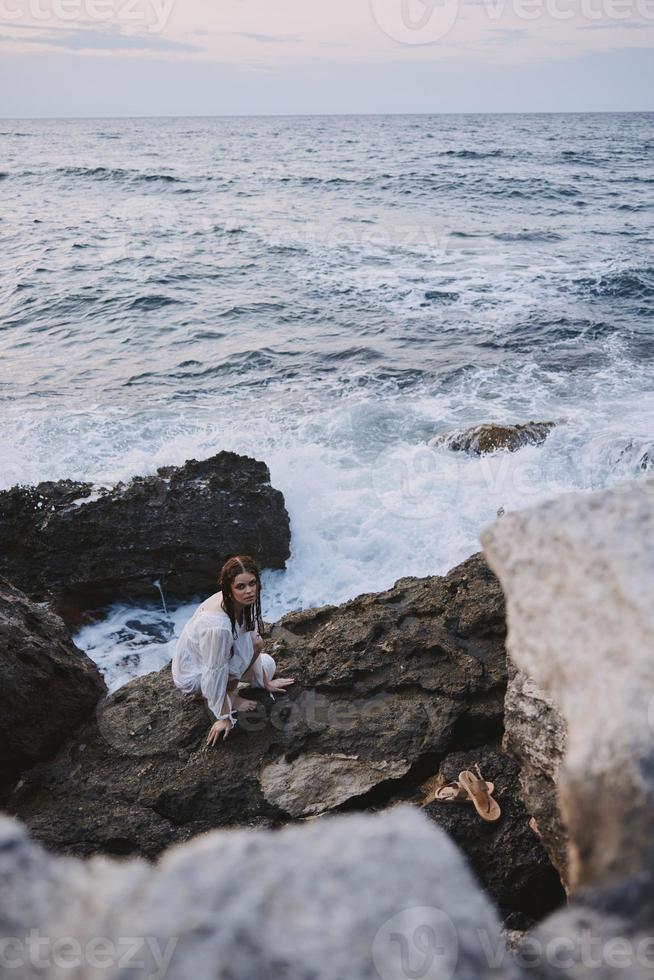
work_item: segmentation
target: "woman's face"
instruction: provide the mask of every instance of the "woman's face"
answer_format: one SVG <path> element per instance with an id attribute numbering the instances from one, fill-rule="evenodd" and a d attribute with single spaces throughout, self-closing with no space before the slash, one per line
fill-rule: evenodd
<path id="1" fill-rule="evenodd" d="M 252 605 L 256 601 L 257 595 L 257 578 L 251 573 L 247 572 L 238 574 L 233 581 L 231 587 L 231 592 L 232 598 L 242 605 Z"/>

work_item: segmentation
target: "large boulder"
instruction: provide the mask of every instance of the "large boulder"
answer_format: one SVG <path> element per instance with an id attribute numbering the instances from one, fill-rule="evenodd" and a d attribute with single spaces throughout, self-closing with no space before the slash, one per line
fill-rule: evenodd
<path id="1" fill-rule="evenodd" d="M 380 816 L 358 815 L 329 819 L 272 833 L 264 830 L 216 832 L 167 852 L 155 867 L 138 860 L 117 862 L 97 858 L 87 862 L 50 856 L 31 842 L 18 823 L 0 818 L 0 931 L 6 963 L 20 966 L 21 980 L 35 980 L 46 975 L 52 980 L 121 980 L 162 977 L 172 980 L 219 976 L 236 980 L 373 980 L 395 980 L 408 976 L 437 980 L 513 980 L 517 972 L 502 939 L 497 914 L 477 885 L 460 852 L 440 830 L 411 808 L 400 808 Z"/>
<path id="2" fill-rule="evenodd" d="M 171 683 L 170 668 L 134 680 L 106 700 L 95 717 L 52 761 L 28 774 L 6 802 L 11 812 L 21 816 L 37 838 L 58 851 L 80 854 L 103 852 L 155 856 L 165 847 L 216 827 L 275 826 L 341 809 L 382 809 L 404 799 L 415 799 L 420 784 L 450 752 L 500 744 L 506 677 L 503 600 L 498 582 L 478 555 L 443 577 L 401 579 L 387 592 L 364 595 L 342 605 L 288 614 L 273 629 L 269 644 L 283 674 L 297 679 L 289 694 L 273 702 L 262 690 L 250 694 L 261 702 L 257 711 L 243 716 L 229 739 L 208 750 L 204 742 L 210 720 L 203 703 L 178 692 Z M 529 830 L 534 882 L 542 879 L 544 853 L 538 839 Z M 517 823 L 526 828 L 527 815 L 508 808 L 505 820 L 509 836 Z M 513 909 L 519 909 L 528 875 L 522 872 Z M 502 901 L 510 905 L 503 882 Z M 485 881 L 492 892 L 493 873 Z"/>
<path id="3" fill-rule="evenodd" d="M 118 599 L 155 598 L 159 587 L 167 594 L 187 597 L 215 590 L 218 569 L 229 553 L 253 554 L 263 567 L 282 568 L 291 551 L 289 521 L 282 494 L 271 487 L 269 470 L 263 462 L 223 451 L 212 458 L 199 462 L 191 459 L 181 467 L 161 467 L 154 476 L 139 477 L 111 489 L 97 490 L 90 484 L 65 481 L 42 483 L 35 487 L 17 487 L 0 493 L 0 572 L 36 600 L 49 599 L 71 620 L 78 612 Z"/>
<path id="4" fill-rule="evenodd" d="M 485 550 L 507 594 L 508 646 L 512 658 L 554 704 L 566 727 L 565 757 L 558 769 L 558 794 L 569 839 L 568 874 L 572 898 L 570 907 L 545 923 L 534 939 L 545 949 L 550 942 L 565 943 L 566 964 L 544 961 L 541 977 L 582 977 L 599 957 L 592 975 L 603 978 L 616 975 L 641 978 L 654 970 L 651 935 L 654 924 L 654 895 L 651 884 L 654 873 L 654 712 L 654 602 L 654 479 L 644 478 L 635 483 L 596 494 L 565 495 L 532 510 L 510 514 L 481 535 Z"/>
<path id="5" fill-rule="evenodd" d="M 511 658 L 551 697 L 567 727 L 567 752 L 559 773 L 559 795 L 571 841 L 570 884 L 575 888 L 618 873 L 622 876 L 639 873 L 654 827 L 652 768 L 654 761 L 654 740 L 652 736 L 652 699 L 654 692 L 654 602 L 654 479 L 645 478 L 635 484 L 602 493 L 565 495 L 535 509 L 509 514 L 482 535 L 485 551 L 506 589 Z"/>
<path id="6" fill-rule="evenodd" d="M 524 976 L 533 980 L 651 980 L 654 975 L 654 942 L 651 922 L 647 926 L 637 910 L 637 899 L 628 886 L 623 891 L 617 883 L 615 889 L 602 895 L 589 893 L 573 897 L 568 905 L 549 916 L 521 939 L 516 952 L 517 963 L 525 967 Z M 602 904 L 608 896 L 610 904 Z"/>
<path id="7" fill-rule="evenodd" d="M 451 450 L 466 452 L 472 455 L 483 455 L 501 450 L 513 452 L 527 445 L 539 445 L 543 443 L 556 423 L 547 421 L 532 421 L 525 423 L 511 424 L 487 423 L 460 430 L 456 430 L 434 437 L 429 444 L 433 446 L 443 446 Z"/>
<path id="8" fill-rule="evenodd" d="M 0 579 L 0 787 L 8 785 L 23 770 L 52 755 L 73 731 L 86 720 L 105 690 L 105 685 L 94 663 L 74 645 L 63 622 L 51 612 L 35 604 L 7 581 Z"/>

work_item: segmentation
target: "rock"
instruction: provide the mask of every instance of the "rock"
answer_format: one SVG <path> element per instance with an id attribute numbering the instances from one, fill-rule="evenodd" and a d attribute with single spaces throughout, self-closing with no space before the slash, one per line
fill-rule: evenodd
<path id="1" fill-rule="evenodd" d="M 133 680 L 107 699 L 92 721 L 60 753 L 55 761 L 32 775 L 12 801 L 38 838 L 55 848 L 85 853 L 113 849 L 107 836 L 108 812 L 117 807 L 133 815 L 123 817 L 125 849 L 151 856 L 175 840 L 216 827 L 287 821 L 293 814 L 265 798 L 259 777 L 271 793 L 276 780 L 264 776 L 271 766 L 304 760 L 303 764 L 333 766 L 335 755 L 357 757 L 362 766 L 347 768 L 347 799 L 362 797 L 410 768 L 426 766 L 455 749 L 500 739 L 506 678 L 503 601 L 499 585 L 481 558 L 475 556 L 443 578 L 402 579 L 386 592 L 361 596 L 338 607 L 326 607 L 287 615 L 274 628 L 268 642 L 283 674 L 297 678 L 289 693 L 273 702 L 259 689 L 250 694 L 261 703 L 258 711 L 243 715 L 230 739 L 210 751 L 203 745 L 210 718 L 203 703 L 182 694 L 171 683 L 170 668 Z"/>
<path id="2" fill-rule="evenodd" d="M 630 439 L 617 445 L 609 443 L 606 451 L 610 453 L 609 464 L 612 469 L 621 470 L 625 479 L 638 476 L 643 472 L 647 472 L 654 468 L 654 446 L 648 441 Z M 601 460 L 601 453 L 596 448 L 596 454 Z"/>
<path id="3" fill-rule="evenodd" d="M 30 842 L 18 824 L 0 819 L 0 934 L 12 937 L 11 960 L 23 957 L 21 980 L 43 977 L 43 968 L 29 965 L 33 949 L 48 966 L 49 980 L 126 980 L 130 977 L 164 977 L 173 980 L 221 975 L 232 980 L 344 980 L 392 980 L 413 975 L 441 980 L 510 980 L 516 976 L 513 960 L 506 950 L 495 911 L 477 886 L 461 854 L 442 832 L 413 809 L 404 806 L 386 814 L 341 816 L 273 833 L 264 830 L 216 832 L 167 852 L 154 868 L 141 861 L 77 860 L 52 857 Z"/>
<path id="4" fill-rule="evenodd" d="M 516 963 L 524 969 L 524 976 L 548 980 L 642 980 L 654 976 L 654 943 L 650 927 L 643 930 L 636 927 L 628 895 L 623 894 L 621 899 L 625 914 L 616 914 L 616 909 L 596 909 L 582 901 L 580 895 L 573 898 L 569 906 L 553 914 L 523 938 L 515 951 Z"/>
<path id="5" fill-rule="evenodd" d="M 295 818 L 322 813 L 366 792 L 382 782 L 404 776 L 411 767 L 407 760 L 390 761 L 361 760 L 356 756 L 349 756 L 338 753 L 327 754 L 309 753 L 289 762 L 282 759 L 264 767 L 260 772 L 259 781 L 264 798 Z"/>
<path id="6" fill-rule="evenodd" d="M 627 481 L 639 478 L 654 466 L 654 445 L 650 439 L 621 436 L 614 432 L 599 431 L 583 448 L 581 459 L 585 469 L 589 472 L 593 483 L 605 482 L 605 475 L 608 471 L 614 481 Z"/>
<path id="7" fill-rule="evenodd" d="M 36 605 L 4 579 L 0 580 L 0 787 L 9 785 L 21 771 L 50 756 L 91 713 L 106 688 L 95 665 L 72 641 L 62 621 L 54 614 Z"/>
<path id="8" fill-rule="evenodd" d="M 289 755 L 302 751 L 307 741 L 319 741 L 323 751 L 359 755 L 362 759 L 409 760 L 413 767 L 418 756 L 441 755 L 452 746 L 478 745 L 498 737 L 502 731 L 503 697 L 506 685 L 505 626 L 501 588 L 481 557 L 475 555 L 443 577 L 402 578 L 389 590 L 376 594 L 364 594 L 337 607 L 330 606 L 288 614 L 272 630 L 273 652 L 289 675 L 302 679 L 302 689 L 295 691 L 287 729 Z"/>
<path id="9" fill-rule="evenodd" d="M 565 897 L 558 874 L 552 866 L 538 837 L 529 826 L 529 816 L 521 799 L 518 765 L 497 747 L 486 746 L 479 750 L 450 753 L 441 762 L 439 772 L 448 783 L 455 781 L 462 770 L 473 769 L 477 763 L 485 779 L 495 784 L 494 796 L 501 808 L 502 814 L 498 822 L 482 822 L 471 804 L 430 802 L 422 810 L 447 833 L 466 855 L 474 872 L 498 906 L 506 928 L 525 930 L 564 903 Z"/>
<path id="10" fill-rule="evenodd" d="M 79 612 L 117 599 L 158 598 L 157 581 L 166 594 L 186 597 L 215 591 L 218 569 L 229 553 L 253 554 L 264 568 L 283 568 L 289 555 L 290 529 L 282 494 L 270 486 L 270 475 L 265 463 L 224 451 L 202 462 L 191 460 L 181 467 L 161 467 L 154 476 L 136 477 L 129 483 L 95 493 L 91 484 L 63 481 L 0 491 L 0 572 L 35 599 L 51 599 L 71 622 Z"/>
<path id="11" fill-rule="evenodd" d="M 506 590 L 510 654 L 519 667 L 515 717 L 518 723 L 516 739 L 522 753 L 538 719 L 553 724 L 527 762 L 526 769 L 539 766 L 557 781 L 562 820 L 569 838 L 568 871 L 571 894 L 569 905 L 552 915 L 522 939 L 516 953 L 518 964 L 542 980 L 615 980 L 640 980 L 654 974 L 654 919 L 652 825 L 654 821 L 654 779 L 653 716 L 654 664 L 651 653 L 654 642 L 654 479 L 648 478 L 601 493 L 568 495 L 529 511 L 514 513 L 482 534 L 483 545 Z M 558 762 L 563 747 L 561 719 L 565 733 L 565 756 Z M 507 696 L 508 723 L 511 727 L 511 697 Z M 539 692 L 546 697 L 545 708 L 538 704 Z"/>
<path id="12" fill-rule="evenodd" d="M 558 776 L 562 815 L 569 834 L 569 881 L 576 900 L 607 915 L 627 917 L 630 931 L 651 929 L 654 919 L 653 873 L 654 787 L 653 693 L 654 689 L 654 479 L 645 477 L 634 483 L 601 493 L 565 495 L 531 510 L 509 514 L 482 534 L 484 548 L 506 591 L 510 654 L 516 663 L 552 700 L 568 728 L 566 754 Z"/>
<path id="13" fill-rule="evenodd" d="M 257 711 L 243 715 L 230 739 L 209 750 L 204 743 L 210 719 L 203 704 L 178 692 L 172 685 L 169 668 L 134 680 L 106 700 L 93 721 L 62 749 L 54 761 L 29 773 L 5 805 L 22 817 L 37 838 L 55 850 L 84 855 L 101 852 L 156 857 L 165 847 L 217 827 L 273 826 L 335 810 L 384 809 L 399 801 L 416 798 L 418 785 L 452 752 L 474 749 L 477 755 L 501 740 L 506 675 L 503 601 L 498 582 L 477 555 L 442 578 L 402 579 L 384 593 L 363 595 L 338 607 L 325 607 L 287 615 L 273 629 L 270 642 L 281 673 L 296 678 L 296 686 L 273 703 L 260 689 L 250 694 L 261 703 Z M 509 839 L 514 830 L 521 838 L 518 895 L 529 909 L 524 882 L 541 883 L 545 855 L 537 838 L 527 829 L 524 811 L 509 806 L 502 832 Z M 485 880 L 492 894 L 496 884 L 508 909 L 506 868 L 495 881 L 490 870 Z M 480 829 L 475 825 L 461 841 L 476 849 Z M 532 878 L 527 871 L 528 852 L 533 860 Z"/>
<path id="14" fill-rule="evenodd" d="M 475 456 L 502 450 L 514 452 L 525 446 L 542 444 L 556 424 L 556 422 L 531 421 L 527 423 L 507 425 L 496 423 L 490 423 L 442 434 L 433 438 L 428 444 L 435 446 L 442 446 L 455 451 L 463 451 Z"/>
<path id="15" fill-rule="evenodd" d="M 539 835 L 552 863 L 557 870 L 564 885 L 567 883 L 567 834 L 561 817 L 557 794 L 558 773 L 565 751 L 566 731 L 564 722 L 551 700 L 529 677 L 509 662 L 509 681 L 505 702 L 505 728 L 503 748 L 519 763 L 521 794 L 527 811 L 534 820 L 534 829 Z"/>

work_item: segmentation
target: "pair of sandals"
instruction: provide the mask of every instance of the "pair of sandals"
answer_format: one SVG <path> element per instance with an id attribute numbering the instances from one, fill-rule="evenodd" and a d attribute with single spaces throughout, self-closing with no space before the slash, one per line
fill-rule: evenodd
<path id="1" fill-rule="evenodd" d="M 423 788 L 427 797 L 422 806 L 435 801 L 442 803 L 463 803 L 472 804 L 481 818 L 486 821 L 491 822 L 497 821 L 501 815 L 501 810 L 497 802 L 492 795 L 495 788 L 493 783 L 485 781 L 481 773 L 478 765 L 475 765 L 476 773 L 470 770 L 461 771 L 457 780 L 447 784 L 441 776 L 429 781 Z"/>

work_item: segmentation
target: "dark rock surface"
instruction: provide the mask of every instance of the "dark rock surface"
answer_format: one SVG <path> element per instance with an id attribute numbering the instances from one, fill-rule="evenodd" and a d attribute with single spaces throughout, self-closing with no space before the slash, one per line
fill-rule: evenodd
<path id="1" fill-rule="evenodd" d="M 430 445 L 442 445 L 454 451 L 463 451 L 476 456 L 501 450 L 514 452 L 527 445 L 539 445 L 543 443 L 556 423 L 544 421 L 531 421 L 527 423 L 507 425 L 494 423 L 482 424 L 477 426 L 440 435 L 430 441 Z"/>
<path id="2" fill-rule="evenodd" d="M 518 765 L 496 746 L 485 746 L 478 750 L 450 753 L 442 762 L 439 770 L 448 782 L 455 781 L 461 771 L 479 765 L 484 778 L 495 785 L 494 795 L 503 813 L 497 822 L 485 822 L 479 818 L 471 804 L 428 802 L 423 811 L 450 835 L 467 856 L 480 881 L 492 895 L 501 912 L 507 928 L 525 929 L 563 903 L 565 896 L 558 874 L 552 866 L 538 837 L 529 826 L 529 816 L 521 799 Z"/>
<path id="3" fill-rule="evenodd" d="M 344 604 L 287 615 L 275 626 L 268 642 L 282 676 L 296 677 L 291 693 L 272 702 L 264 691 L 251 692 L 262 703 L 256 713 L 243 715 L 230 739 L 209 750 L 204 742 L 210 719 L 203 703 L 180 693 L 172 685 L 169 668 L 131 682 L 108 699 L 97 715 L 47 766 L 37 767 L 7 801 L 8 811 L 21 817 L 36 838 L 55 850 L 83 855 L 101 852 L 155 856 L 167 845 L 217 827 L 281 825 L 293 819 L 346 809 L 381 809 L 398 800 L 415 798 L 417 787 L 452 752 L 498 744 L 501 737 L 506 674 L 503 597 L 497 581 L 478 555 L 442 577 L 401 579 L 385 593 L 364 595 Z M 544 856 L 538 839 L 528 831 L 534 857 L 534 881 L 542 876 Z M 514 822 L 509 809 L 504 828 L 506 849 Z M 492 894 L 496 883 L 490 871 L 485 879 Z M 529 872 L 520 865 L 521 889 Z M 467 839 L 476 843 L 479 826 Z M 513 858 L 503 850 L 506 864 Z"/>
<path id="4" fill-rule="evenodd" d="M 62 621 L 54 614 L 36 605 L 4 579 L 0 579 L 0 786 L 6 786 L 23 770 L 52 755 L 62 742 L 92 713 L 97 701 L 105 691 L 105 685 L 95 665 L 72 641 Z"/>
<path id="5" fill-rule="evenodd" d="M 228 554 L 243 553 L 254 555 L 262 567 L 283 568 L 290 553 L 290 528 L 282 494 L 271 487 L 269 470 L 264 463 L 226 451 L 204 461 L 187 461 L 183 467 L 161 467 L 155 476 L 137 477 L 125 485 L 95 493 L 91 484 L 62 481 L 0 491 L 0 572 L 35 599 L 50 599 L 68 620 L 74 620 L 77 613 L 117 599 L 156 598 L 156 580 L 167 595 L 186 597 L 215 591 L 216 573 Z"/>

